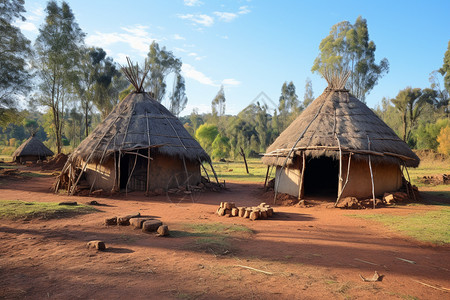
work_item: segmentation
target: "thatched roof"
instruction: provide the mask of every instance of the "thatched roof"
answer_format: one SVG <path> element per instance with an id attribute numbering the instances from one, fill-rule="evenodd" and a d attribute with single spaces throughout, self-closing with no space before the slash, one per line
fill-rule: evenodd
<path id="1" fill-rule="evenodd" d="M 312 102 L 290 126 L 283 131 L 273 144 L 269 146 L 261 161 L 268 165 L 283 165 L 292 148 L 294 148 L 286 164 L 291 164 L 294 157 L 304 151 L 307 156 L 313 157 L 326 156 L 339 159 L 339 147 L 343 154 L 354 153 L 354 158 L 368 160 L 368 153 L 374 163 L 400 163 L 404 161 L 407 166 L 417 167 L 420 160 L 412 151 L 405 142 L 401 140 L 391 128 L 385 123 L 370 109 L 346 90 L 341 85 L 329 85 L 319 97 Z M 370 150 L 368 141 L 370 139 Z"/>
<path id="2" fill-rule="evenodd" d="M 183 158 L 193 161 L 204 161 L 211 162 L 208 155 L 199 144 L 186 130 L 181 122 L 161 104 L 152 98 L 149 94 L 141 92 L 137 93 L 133 92 L 120 102 L 106 118 L 95 129 L 74 151 L 71 158 L 72 161 L 80 159 L 91 162 L 99 162 L 103 156 L 103 161 L 115 152 L 120 151 L 129 151 L 147 148 L 157 148 L 159 153 L 175 157 Z"/>
<path id="3" fill-rule="evenodd" d="M 51 150 L 46 147 L 37 137 L 33 136 L 29 138 L 17 148 L 13 154 L 13 159 L 14 161 L 17 157 L 24 156 L 53 156 L 54 154 Z"/>

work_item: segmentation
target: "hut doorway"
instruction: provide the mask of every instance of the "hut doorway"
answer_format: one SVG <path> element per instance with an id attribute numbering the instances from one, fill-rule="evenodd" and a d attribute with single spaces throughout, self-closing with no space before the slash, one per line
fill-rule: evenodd
<path id="1" fill-rule="evenodd" d="M 129 172 L 130 156 L 126 154 L 120 158 L 120 169 L 119 167 L 120 173 L 120 189 L 125 189 L 126 187 L 129 175 Z"/>
<path id="2" fill-rule="evenodd" d="M 305 169 L 304 182 L 304 189 L 305 193 L 304 195 L 308 197 L 313 196 L 317 196 L 334 197 L 337 195 L 338 189 L 339 161 L 333 159 L 333 158 L 322 156 L 320 157 L 311 159 L 306 161 Z"/>

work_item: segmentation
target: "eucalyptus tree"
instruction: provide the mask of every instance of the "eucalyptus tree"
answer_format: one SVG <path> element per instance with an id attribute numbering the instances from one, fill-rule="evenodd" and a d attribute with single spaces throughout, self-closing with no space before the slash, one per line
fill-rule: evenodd
<path id="1" fill-rule="evenodd" d="M 291 123 L 302 109 L 300 102 L 297 95 L 295 86 L 292 81 L 288 83 L 286 82 L 283 83 L 279 100 L 279 104 L 278 108 L 281 128 L 279 129 L 282 131 Z"/>
<path id="2" fill-rule="evenodd" d="M 4 124 L 12 120 L 15 114 L 13 110 L 19 97 L 26 96 L 31 87 L 30 79 L 31 79 L 30 71 L 27 66 L 29 57 L 30 59 L 32 52 L 29 40 L 24 36 L 18 27 L 12 24 L 17 20 L 25 21 L 23 14 L 25 11 L 24 4 L 24 0 L 1 0 L 0 3 L 0 92 L 0 123 Z"/>
<path id="3" fill-rule="evenodd" d="M 387 59 L 383 58 L 378 65 L 375 61 L 375 55 L 376 47 L 374 42 L 369 39 L 368 29 L 366 20 L 359 16 L 354 25 L 347 21 L 340 22 L 332 26 L 330 34 L 322 40 L 319 46 L 320 53 L 313 63 L 312 72 L 323 72 L 327 70 L 335 70 L 341 72 L 351 71 L 347 86 L 353 95 L 364 103 L 366 97 L 378 82 L 381 77 L 389 71 L 389 63 Z"/>
<path id="4" fill-rule="evenodd" d="M 396 109 L 400 113 L 403 127 L 402 139 L 406 142 L 409 140 L 412 129 L 416 126 L 420 116 L 424 109 L 426 104 L 432 104 L 435 99 L 436 95 L 435 91 L 428 89 L 421 90 L 420 88 L 415 88 L 407 87 L 399 92 L 395 99 L 390 99 Z"/>
<path id="5" fill-rule="evenodd" d="M 49 107 L 52 119 L 52 127 L 55 138 L 57 152 L 61 154 L 62 142 L 62 134 L 64 123 L 64 114 L 69 94 L 77 77 L 76 72 L 79 63 L 81 51 L 80 50 L 83 45 L 85 35 L 79 27 L 69 6 L 66 2 L 62 2 L 60 7 L 56 1 L 52 0 L 48 2 L 46 9 L 46 17 L 44 22 L 39 29 L 39 34 L 35 42 L 35 47 L 37 54 L 33 65 L 37 69 L 39 78 L 39 89 L 37 97 L 41 105 Z"/>
<path id="6" fill-rule="evenodd" d="M 183 111 L 186 106 L 188 99 L 185 93 L 185 81 L 182 75 L 178 72 L 176 72 L 174 82 L 173 90 L 171 95 L 170 96 L 170 110 L 174 115 L 178 117 L 181 112 L 182 111 Z"/>
<path id="7" fill-rule="evenodd" d="M 219 118 L 224 115 L 225 115 L 226 101 L 223 84 L 214 98 L 211 103 L 213 117 L 219 117 Z"/>
<path id="8" fill-rule="evenodd" d="M 305 89 L 303 101 L 303 107 L 306 108 L 314 99 L 313 89 L 312 86 L 312 82 L 310 78 L 307 78 L 305 82 Z"/>
<path id="9" fill-rule="evenodd" d="M 156 100 L 161 103 L 165 95 L 166 91 L 166 78 L 169 74 L 174 73 L 180 73 L 182 64 L 180 59 L 176 58 L 171 51 L 167 51 L 165 47 L 160 48 L 157 42 L 153 41 L 151 45 L 148 53 L 146 62 L 147 66 L 146 66 L 150 71 L 146 81 L 145 86 L 146 91 L 151 92 Z"/>

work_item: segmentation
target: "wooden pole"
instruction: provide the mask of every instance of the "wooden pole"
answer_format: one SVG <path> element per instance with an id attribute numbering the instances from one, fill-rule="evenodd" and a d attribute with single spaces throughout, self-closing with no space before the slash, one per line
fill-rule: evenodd
<path id="1" fill-rule="evenodd" d="M 411 187 L 411 191 L 415 202 L 416 201 L 417 201 L 414 190 L 411 185 L 411 182 L 408 170 L 405 162 L 403 160 L 404 167 L 406 171 L 408 177 L 408 181 L 407 186 L 407 188 L 409 184 Z"/>
<path id="2" fill-rule="evenodd" d="M 136 163 L 137 163 L 137 159 L 138 155 L 135 155 L 135 159 L 132 170 L 131 171 L 128 177 L 126 187 L 126 196 L 127 194 L 128 185 L 130 181 L 130 180 L 135 169 Z"/>
<path id="3" fill-rule="evenodd" d="M 343 191 L 344 191 L 349 179 L 350 166 L 351 162 L 352 153 L 350 153 L 348 163 L 346 178 L 346 180 L 338 196 L 336 201 L 335 206 L 336 207 L 339 201 L 340 200 L 343 193 Z"/>
<path id="4" fill-rule="evenodd" d="M 265 189 L 267 184 L 268 178 L 269 173 L 270 165 L 268 165 L 266 173 L 264 185 L 264 189 Z"/>
<path id="5" fill-rule="evenodd" d="M 216 173 L 211 162 L 210 161 L 210 165 L 215 178 L 217 183 L 219 186 L 220 188 L 220 184 Z"/>
<path id="6" fill-rule="evenodd" d="M 200 159 L 199 158 L 199 162 L 205 173 L 207 177 L 209 183 L 210 181 L 211 183 L 209 175 L 206 169 Z"/>
<path id="7" fill-rule="evenodd" d="M 301 172 L 300 177 L 299 191 L 298 200 L 300 200 L 303 198 L 304 194 L 304 179 L 306 160 L 306 156 L 305 151 L 302 151 L 302 168 Z"/>
<path id="8" fill-rule="evenodd" d="M 369 156 L 369 167 L 371 178 L 372 187 L 373 205 L 374 210 L 376 207 L 375 194 L 374 185 L 374 181 L 372 169 L 371 158 L 370 153 Z M 368 135 L 367 134 L 368 146 L 368 150 L 370 150 L 370 145 L 371 143 Z"/>
<path id="9" fill-rule="evenodd" d="M 147 168 L 146 189 L 145 197 L 146 196 L 150 195 L 149 194 L 150 177 L 150 148 L 148 148 L 148 153 Z"/>
<path id="10" fill-rule="evenodd" d="M 240 155 L 243 157 L 246 169 L 247 174 L 249 174 L 248 166 L 247 164 L 246 157 L 244 151 L 242 147 L 240 147 Z"/>

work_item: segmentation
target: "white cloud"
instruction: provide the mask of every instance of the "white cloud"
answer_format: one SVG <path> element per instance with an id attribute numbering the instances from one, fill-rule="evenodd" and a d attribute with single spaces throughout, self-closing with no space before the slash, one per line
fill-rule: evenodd
<path id="1" fill-rule="evenodd" d="M 202 25 L 208 27 L 212 26 L 214 22 L 214 18 L 213 18 L 210 16 L 203 14 L 195 14 L 197 15 L 190 14 L 186 14 L 184 15 L 178 15 L 179 18 L 188 20 L 192 22 L 197 25 Z"/>
<path id="2" fill-rule="evenodd" d="M 205 58 L 207 56 L 196 56 L 195 59 L 197 61 L 199 61 Z"/>
<path id="3" fill-rule="evenodd" d="M 198 54 L 194 52 L 192 52 L 187 55 L 189 56 L 198 56 Z"/>
<path id="4" fill-rule="evenodd" d="M 176 52 L 179 52 L 184 53 L 189 52 L 187 50 L 182 48 L 176 47 L 175 47 L 172 49 Z"/>
<path id="5" fill-rule="evenodd" d="M 204 3 L 198 0 L 184 0 L 184 5 L 189 6 L 199 6 L 203 4 Z"/>
<path id="6" fill-rule="evenodd" d="M 238 14 L 242 14 L 241 15 L 250 13 L 252 11 L 247 7 L 249 6 L 243 6 L 239 7 L 239 9 Z"/>
<path id="7" fill-rule="evenodd" d="M 234 13 L 224 12 L 219 12 L 217 11 L 213 13 L 217 16 L 218 16 L 219 20 L 226 22 L 230 22 L 234 20 L 234 19 L 238 17 L 238 15 Z"/>
<path id="8" fill-rule="evenodd" d="M 242 83 L 241 82 L 233 78 L 229 78 L 231 79 L 225 79 L 222 81 L 222 85 L 227 86 L 238 86 Z"/>
<path id="9" fill-rule="evenodd" d="M 130 47 L 138 52 L 141 56 L 145 57 L 149 49 L 149 46 L 155 39 L 151 37 L 147 30 L 149 26 L 138 25 L 127 27 L 120 27 L 124 32 L 103 33 L 98 31 L 91 35 L 88 35 L 85 42 L 89 45 L 94 45 L 99 47 L 106 48 L 112 44 L 123 43 L 127 44 Z"/>
<path id="10" fill-rule="evenodd" d="M 184 77 L 192 79 L 202 84 L 216 87 L 219 86 L 210 78 L 201 72 L 195 69 L 192 65 L 184 63 L 183 62 L 182 68 L 182 72 L 184 76 Z"/>
<path id="11" fill-rule="evenodd" d="M 185 40 L 187 39 L 183 37 L 178 34 L 174 34 L 173 37 L 173 39 L 178 40 Z"/>
<path id="12" fill-rule="evenodd" d="M 117 53 L 119 54 L 115 55 L 115 61 L 121 65 L 123 66 L 127 65 L 127 59 L 126 59 L 128 55 L 123 53 Z M 109 53 L 108 51 L 107 53 Z"/>
<path id="13" fill-rule="evenodd" d="M 30 22 L 24 21 L 26 22 L 21 22 L 17 24 L 20 29 L 24 31 L 28 31 L 37 33 L 38 31 L 38 29 L 35 24 L 34 24 Z"/>

